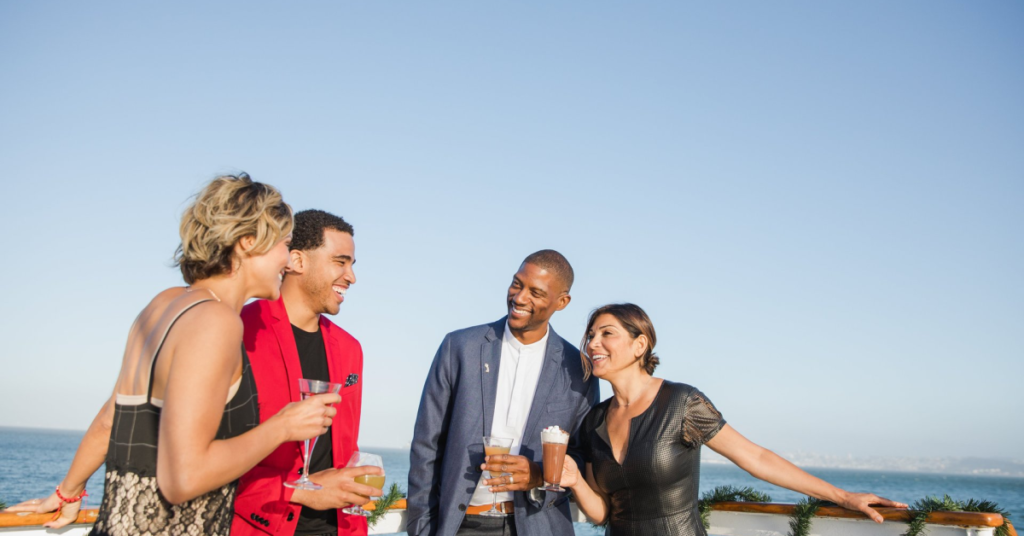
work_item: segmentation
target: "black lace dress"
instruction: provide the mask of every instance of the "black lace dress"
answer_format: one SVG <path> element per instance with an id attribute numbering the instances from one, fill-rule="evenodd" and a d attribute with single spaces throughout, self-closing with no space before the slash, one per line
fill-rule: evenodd
<path id="1" fill-rule="evenodd" d="M 133 396 L 117 395 L 113 425 L 107 454 L 104 493 L 97 520 L 90 534 L 98 536 L 157 535 L 227 535 L 231 528 L 237 481 L 177 505 L 170 504 L 158 489 L 156 476 L 158 436 L 162 401 L 152 398 L 152 371 L 147 395 Z M 239 435 L 259 424 L 257 392 L 247 355 L 242 347 L 243 370 L 239 382 L 232 386 L 233 394 L 226 406 L 216 438 L 225 439 Z M 194 305 L 178 313 L 178 317 Z"/>
<path id="2" fill-rule="evenodd" d="M 608 399 L 594 407 L 585 419 L 580 431 L 584 455 L 592 467 L 598 491 L 608 497 L 610 505 L 605 536 L 706 536 L 697 508 L 701 446 L 717 434 L 726 423 L 721 414 L 700 391 L 688 385 L 665 380 L 649 409 L 631 420 L 626 454 L 621 465 L 614 459 L 607 431 L 605 417 L 612 399 Z"/>

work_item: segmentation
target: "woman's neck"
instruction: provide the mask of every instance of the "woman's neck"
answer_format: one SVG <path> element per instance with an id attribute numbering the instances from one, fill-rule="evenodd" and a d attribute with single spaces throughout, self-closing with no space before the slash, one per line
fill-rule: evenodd
<path id="1" fill-rule="evenodd" d="M 611 384 L 615 401 L 618 406 L 625 408 L 646 398 L 648 390 L 655 378 L 641 371 L 636 371 L 623 374 L 613 379 L 608 380 Z"/>
<path id="2" fill-rule="evenodd" d="M 219 275 L 197 281 L 188 287 L 193 291 L 203 289 L 210 292 L 216 299 L 239 313 L 250 297 L 246 295 L 245 289 L 240 279 L 231 275 Z"/>

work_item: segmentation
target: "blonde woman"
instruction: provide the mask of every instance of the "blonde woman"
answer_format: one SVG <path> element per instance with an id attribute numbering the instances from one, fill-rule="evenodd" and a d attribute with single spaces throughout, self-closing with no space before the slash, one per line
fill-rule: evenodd
<path id="1" fill-rule="evenodd" d="M 858 511 L 881 523 L 882 516 L 870 506 L 907 507 L 869 493 L 850 493 L 805 472 L 774 453 L 749 441 L 726 423 L 721 414 L 704 394 L 692 386 L 653 377 L 659 359 L 653 352 L 656 341 L 654 327 L 646 313 L 634 304 L 613 304 L 596 309 L 589 318 L 581 349 L 584 371 L 610 383 L 614 396 L 593 407 L 580 428 L 580 442 L 586 464 L 583 479 L 573 459 L 566 456 L 561 485 L 572 489 L 581 510 L 594 522 L 607 525 L 607 536 L 650 534 L 670 536 L 705 536 L 697 507 L 701 445 L 706 445 L 759 479 Z"/>
<path id="2" fill-rule="evenodd" d="M 57 512 L 49 527 L 61 527 L 76 519 L 87 479 L 106 461 L 104 496 L 92 535 L 227 534 L 230 530 L 237 479 L 284 442 L 304 440 L 327 431 L 339 395 L 321 395 L 289 405 L 260 426 L 256 389 L 242 343 L 243 326 L 238 313 L 249 298 L 278 299 L 283 271 L 288 264 L 292 214 L 277 190 L 243 175 L 217 177 L 199 193 L 182 216 L 176 261 L 188 286 L 168 289 L 157 295 L 140 314 L 131 329 L 114 393 L 91 424 L 63 481 L 48 499 L 24 502 L 10 510 Z"/>

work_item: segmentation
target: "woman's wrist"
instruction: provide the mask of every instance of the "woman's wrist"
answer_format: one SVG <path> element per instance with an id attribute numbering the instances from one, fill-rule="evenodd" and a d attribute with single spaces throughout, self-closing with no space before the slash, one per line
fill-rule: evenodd
<path id="1" fill-rule="evenodd" d="M 85 483 L 74 484 L 69 482 L 66 480 L 61 481 L 57 488 L 61 495 L 69 498 L 78 496 L 85 491 L 86 485 Z"/>

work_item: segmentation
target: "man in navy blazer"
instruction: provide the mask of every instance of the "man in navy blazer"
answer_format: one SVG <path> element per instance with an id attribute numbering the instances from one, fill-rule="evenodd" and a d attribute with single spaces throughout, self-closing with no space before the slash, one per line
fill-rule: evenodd
<path id="1" fill-rule="evenodd" d="M 576 438 L 578 426 L 600 396 L 596 379 L 584 380 L 579 350 L 549 327 L 550 316 L 569 305 L 573 271 L 566 258 L 554 250 L 542 250 L 528 256 L 515 274 L 507 294 L 508 315 L 498 321 L 449 333 L 440 344 L 426 380 L 417 416 L 410 458 L 407 529 L 410 536 L 448 536 L 491 535 L 562 536 L 573 533 L 567 494 L 542 491 L 542 462 L 541 429 L 556 425 L 572 434 L 568 454 L 581 461 Z M 502 436 L 513 440 L 511 454 L 488 457 L 485 464 L 483 436 Z M 478 514 L 490 508 L 494 499 L 505 516 L 487 517 Z M 484 480 L 482 468 L 491 469 L 494 478 Z"/>

